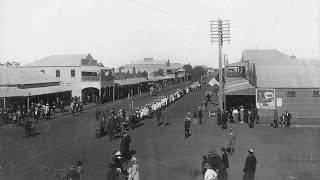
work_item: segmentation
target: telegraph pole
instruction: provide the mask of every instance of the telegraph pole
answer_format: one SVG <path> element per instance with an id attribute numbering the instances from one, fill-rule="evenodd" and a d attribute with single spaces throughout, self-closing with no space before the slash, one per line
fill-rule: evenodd
<path id="1" fill-rule="evenodd" d="M 218 42 L 219 44 L 219 108 L 220 110 L 224 110 L 223 101 L 223 90 L 224 86 L 223 81 L 222 75 L 223 77 L 222 66 L 222 52 L 223 42 L 225 41 L 229 43 L 230 41 L 230 21 L 228 20 L 224 20 L 218 19 L 220 20 L 214 20 L 210 21 L 210 26 L 211 30 L 210 31 L 210 35 L 211 43 Z"/>

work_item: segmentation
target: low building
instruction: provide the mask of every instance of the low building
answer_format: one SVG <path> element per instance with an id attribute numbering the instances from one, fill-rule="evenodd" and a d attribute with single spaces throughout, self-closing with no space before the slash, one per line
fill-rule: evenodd
<path id="1" fill-rule="evenodd" d="M 124 65 L 123 72 L 127 72 L 129 71 L 131 73 L 136 72 L 134 73 L 141 72 L 147 72 L 149 78 L 155 76 L 162 76 L 171 75 L 175 76 L 177 82 L 184 81 L 185 79 L 185 71 L 183 68 L 184 65 L 179 63 L 171 63 L 170 60 L 155 60 L 152 58 L 145 58 L 144 60 L 140 61 L 133 61 L 129 64 Z"/>
<path id="2" fill-rule="evenodd" d="M 273 112 L 276 108 L 280 114 L 286 111 L 290 112 L 294 118 L 315 118 L 320 116 L 320 61 L 314 60 L 297 59 L 293 56 L 286 55 L 276 50 L 245 50 L 243 53 L 242 60 L 239 62 L 227 65 L 225 91 L 225 105 L 227 109 L 240 106 L 240 105 L 257 107 L 259 111 L 259 115 L 263 118 L 272 120 Z"/>
<path id="3" fill-rule="evenodd" d="M 21 68 L 4 67 L 0 67 L 0 108 L 7 107 L 16 108 L 20 106 L 21 107 L 29 108 L 31 102 L 41 102 L 50 104 L 58 98 L 62 100 L 70 100 L 71 96 L 71 89 L 67 87 L 60 86 L 60 80 L 49 76 L 39 71 L 34 71 L 33 69 Z"/>
<path id="4" fill-rule="evenodd" d="M 114 74 L 112 69 L 98 66 L 97 60 L 93 59 L 92 54 L 85 54 L 81 55 L 53 55 L 30 63 L 23 66 L 25 68 L 29 68 L 33 70 L 38 72 L 42 72 L 48 75 L 56 78 L 61 81 L 61 86 L 70 87 L 72 91 L 72 96 L 79 96 L 82 98 L 87 98 L 89 101 L 94 99 L 97 95 L 103 97 L 109 101 L 113 101 L 114 87 Z"/>

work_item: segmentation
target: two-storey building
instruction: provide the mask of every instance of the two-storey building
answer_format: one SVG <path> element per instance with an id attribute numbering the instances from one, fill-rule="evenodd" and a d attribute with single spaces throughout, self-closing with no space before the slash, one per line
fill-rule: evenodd
<path id="1" fill-rule="evenodd" d="M 88 98 L 89 101 L 93 99 L 97 96 L 105 97 L 109 101 L 113 100 L 114 88 L 114 74 L 112 69 L 107 68 L 98 66 L 97 60 L 93 59 L 93 57 L 89 54 L 85 54 L 81 55 L 53 55 L 33 62 L 25 65 L 24 64 L 23 68 L 30 68 L 36 71 L 42 72 L 48 75 L 56 78 L 61 81 L 60 85 L 68 87 L 72 90 L 72 96 L 75 96 L 83 98 Z"/>

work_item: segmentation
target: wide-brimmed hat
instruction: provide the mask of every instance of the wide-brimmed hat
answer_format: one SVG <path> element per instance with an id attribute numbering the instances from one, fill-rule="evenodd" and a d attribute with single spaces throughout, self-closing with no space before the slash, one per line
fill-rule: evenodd
<path id="1" fill-rule="evenodd" d="M 113 155 L 119 156 L 117 155 L 121 155 L 121 152 L 119 151 L 118 151 Z"/>
<path id="2" fill-rule="evenodd" d="M 204 168 L 208 169 L 212 168 L 211 167 L 209 163 L 205 163 Z"/>
<path id="3" fill-rule="evenodd" d="M 253 149 L 249 149 L 248 152 L 252 154 L 254 153 L 254 150 Z"/>
<path id="4" fill-rule="evenodd" d="M 121 173 L 121 169 L 120 168 L 116 168 L 116 170 L 120 175 Z"/>

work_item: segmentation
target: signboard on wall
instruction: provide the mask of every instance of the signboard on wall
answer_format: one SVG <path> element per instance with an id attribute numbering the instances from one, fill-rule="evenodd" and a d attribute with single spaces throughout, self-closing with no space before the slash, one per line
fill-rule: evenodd
<path id="1" fill-rule="evenodd" d="M 282 107 L 282 98 L 277 98 L 277 107 Z"/>
<path id="2" fill-rule="evenodd" d="M 225 92 L 225 95 L 255 95 L 256 91 L 255 88 L 246 88 L 248 89 L 243 89 L 229 92 Z"/>
<path id="3" fill-rule="evenodd" d="M 257 108 L 264 109 L 275 109 L 275 89 L 257 89 L 256 92 L 256 104 Z"/>

